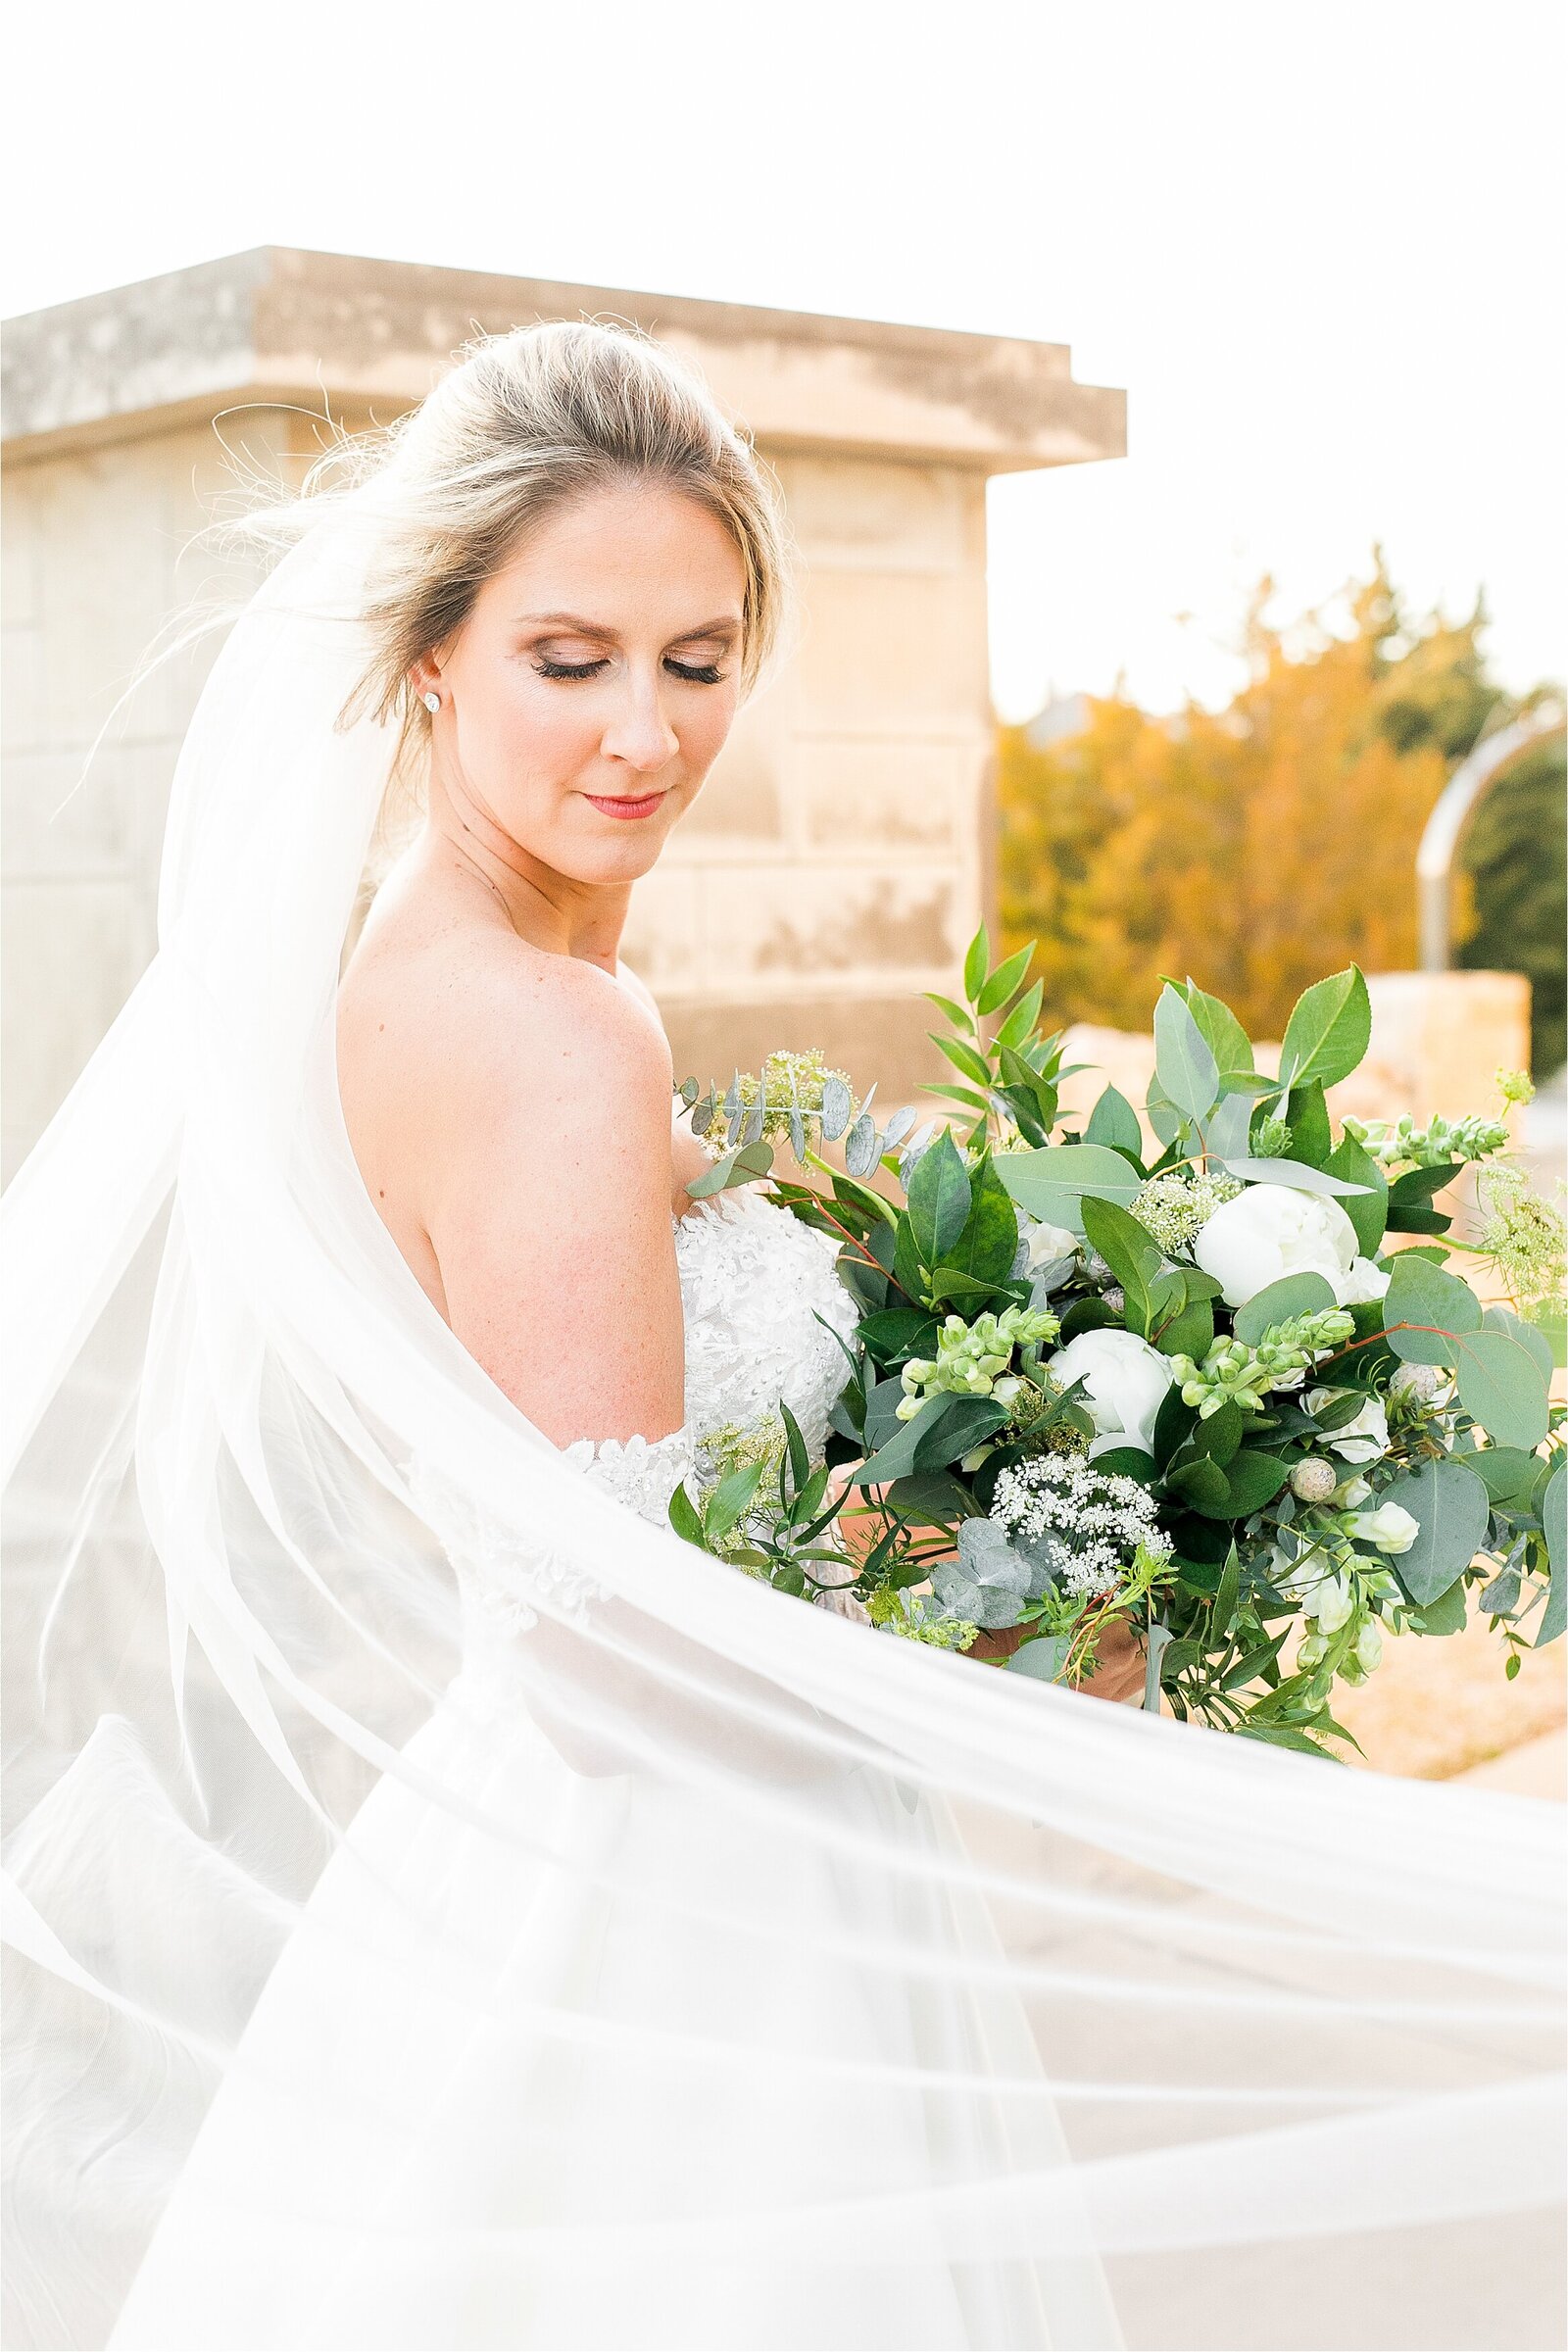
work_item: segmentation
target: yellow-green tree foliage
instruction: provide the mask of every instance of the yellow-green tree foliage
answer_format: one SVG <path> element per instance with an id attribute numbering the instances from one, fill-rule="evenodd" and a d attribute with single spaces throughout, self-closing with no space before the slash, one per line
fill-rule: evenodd
<path id="1" fill-rule="evenodd" d="M 1151 716 L 1123 699 L 1093 700 L 1081 734 L 1036 749 L 1021 726 L 1002 729 L 999 758 L 1001 920 L 1009 950 L 1035 937 L 1052 1022 L 1082 1019 L 1146 1029 L 1162 973 L 1191 977 L 1231 1004 L 1253 1037 L 1278 1036 L 1297 995 L 1310 983 L 1352 959 L 1371 972 L 1411 967 L 1418 950 L 1414 859 L 1421 829 L 1455 759 L 1473 742 L 1496 697 L 1475 648 L 1482 608 L 1463 625 L 1407 625 L 1378 552 L 1371 578 L 1351 585 L 1352 634 L 1335 636 L 1315 619 L 1286 630 L 1264 620 L 1273 583 L 1261 582 L 1248 619 L 1247 646 L 1252 676 L 1228 709 L 1214 714 L 1193 706 L 1174 718 Z M 1458 935 L 1474 921 L 1460 883 Z"/>

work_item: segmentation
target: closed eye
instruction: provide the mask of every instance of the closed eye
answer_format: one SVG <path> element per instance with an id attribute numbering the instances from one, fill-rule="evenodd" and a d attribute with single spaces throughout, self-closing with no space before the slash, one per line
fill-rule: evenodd
<path id="1" fill-rule="evenodd" d="M 608 664 L 604 658 L 582 664 L 564 664 L 541 656 L 534 665 L 540 674 L 550 678 L 564 680 L 582 680 L 596 675 Z M 720 684 L 727 674 L 719 669 L 716 664 L 689 665 L 667 659 L 664 665 L 670 673 L 685 682 L 709 685 Z"/>

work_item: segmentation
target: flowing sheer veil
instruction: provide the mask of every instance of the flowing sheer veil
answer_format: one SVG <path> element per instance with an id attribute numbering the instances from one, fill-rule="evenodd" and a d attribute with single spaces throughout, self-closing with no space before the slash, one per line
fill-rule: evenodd
<path id="1" fill-rule="evenodd" d="M 315 2302 L 289 2341 L 321 2342 L 371 2274 L 439 2312 L 476 2266 L 518 2310 L 562 2270 L 585 2308 L 656 2308 L 662 2278 L 818 2278 L 824 2312 L 876 2313 L 906 2271 L 1028 2274 L 1050 2322 L 972 2341 L 1234 2346 L 1553 2343 L 1559 2322 L 1561 1831 L 1555 1807 L 1341 1770 L 998 1674 L 793 1601 L 696 1552 L 595 1488 L 499 1392 L 443 1324 L 377 1218 L 349 1149 L 336 1084 L 334 991 L 393 749 L 383 724 L 336 722 L 368 655 L 360 616 L 374 502 L 348 500 L 278 563 L 229 633 L 202 693 L 176 769 L 162 870 L 158 955 L 6 1198 L 8 2334 L 12 2346 L 106 2342 L 160 2223 L 199 2173 L 231 2226 L 242 2191 L 201 2163 L 202 2134 L 236 2085 L 289 2096 L 299 2148 L 361 2092 L 319 2060 L 315 2119 L 257 2005 L 314 1951 L 322 1988 L 391 1967 L 403 2020 L 441 2008 L 419 2113 L 432 2118 L 475 2033 L 528 2031 L 541 2101 L 510 2119 L 519 2142 L 612 2078 L 625 2101 L 600 2181 L 557 2179 L 547 2199 L 490 2194 L 510 2141 L 482 2153 L 470 2237 L 436 2200 L 332 2204 L 291 2238 L 286 2159 L 252 2189 L 258 2261 L 296 2256 Z M 593 1974 L 536 1966 L 538 1948 L 572 1906 L 636 1907 L 649 1963 L 640 1999 L 595 1997 Z M 450 1848 L 477 1881 L 532 1889 L 499 1954 L 418 1898 Z M 506 1662 L 504 1772 L 440 1731 L 477 1643 Z M 435 1841 L 422 1876 L 406 1840 L 363 1829 L 393 1800 Z M 711 2138 L 754 2149 L 711 2206 Z M 475 1636 L 474 1562 L 501 1602 Z M 324 1899 L 356 1868 L 363 1898 Z"/>

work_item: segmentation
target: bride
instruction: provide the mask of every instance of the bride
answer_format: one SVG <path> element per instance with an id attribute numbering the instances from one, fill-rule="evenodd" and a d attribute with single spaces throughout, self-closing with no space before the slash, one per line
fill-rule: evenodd
<path id="1" fill-rule="evenodd" d="M 702 385 L 651 338 L 583 322 L 486 338 L 397 426 L 344 446 L 256 529 L 284 552 L 223 643 L 180 754 L 165 844 L 158 956 L 5 1200 L 8 1660 L 6 2344 L 135 2347 L 818 2348 L 1554 2343 L 1559 1824 L 1548 1807 L 1346 1773 L 1089 1699 L 1137 1696 L 1142 1660 L 1112 1653 L 1083 1693 L 1023 1682 L 775 1594 L 674 1538 L 668 1496 L 712 1470 L 714 1440 L 790 1404 L 819 1460 L 856 1319 L 831 1247 L 755 1186 L 692 1201 L 708 1154 L 673 1108 L 671 1056 L 653 999 L 617 956 L 628 906 L 789 633 L 789 533 L 764 468 Z"/>

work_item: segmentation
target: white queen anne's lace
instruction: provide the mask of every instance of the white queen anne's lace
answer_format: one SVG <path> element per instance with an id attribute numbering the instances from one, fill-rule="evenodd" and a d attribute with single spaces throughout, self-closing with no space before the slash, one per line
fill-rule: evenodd
<path id="1" fill-rule="evenodd" d="M 1154 1501 L 1146 1489 L 1125 1475 L 1099 1472 L 1092 1463 L 1071 1454 L 1034 1456 L 1003 1470 L 997 1479 L 989 1517 L 1008 1532 L 1031 1539 L 1043 1552 L 1053 1575 L 1065 1592 L 1098 1596 L 1118 1589 L 1139 1548 L 1164 1557 L 1171 1549 L 1171 1539 L 1158 1526 Z"/>
<path id="2" fill-rule="evenodd" d="M 819 1314 L 848 1341 L 857 1326 L 857 1309 L 835 1269 L 836 1244 L 750 1188 L 717 1195 L 673 1224 L 685 1324 L 685 1417 L 679 1429 L 662 1437 L 573 1441 L 561 1450 L 596 1484 L 656 1524 L 666 1524 L 668 1499 L 678 1484 L 701 1465 L 703 1437 L 728 1423 L 745 1423 L 786 1401 L 796 1415 L 814 1460 L 821 1458 L 831 1407 L 849 1372 L 843 1351 L 815 1316 Z M 537 1623 L 538 1603 L 577 1619 L 603 1589 L 584 1570 L 542 1547 L 525 1549 L 511 1527 L 492 1521 L 468 1495 L 416 1455 L 406 1474 L 415 1506 L 441 1539 L 455 1564 L 473 1631 L 514 1636 Z"/>

